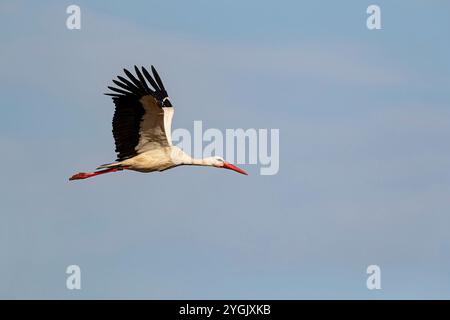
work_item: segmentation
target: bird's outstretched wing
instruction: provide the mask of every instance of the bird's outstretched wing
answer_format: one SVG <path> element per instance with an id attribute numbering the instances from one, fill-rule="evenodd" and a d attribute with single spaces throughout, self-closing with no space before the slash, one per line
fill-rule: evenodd
<path id="1" fill-rule="evenodd" d="M 152 149 L 171 146 L 171 125 L 174 111 L 168 97 L 167 93 L 161 80 L 157 72 L 153 66 L 151 68 L 153 76 L 142 66 L 142 72 L 134 65 L 136 76 L 124 68 L 124 72 L 127 78 L 118 75 L 118 80 L 112 80 L 117 87 L 107 86 L 114 92 L 105 94 L 111 96 L 115 105 L 115 111 L 112 123 L 117 155 L 119 161 L 123 160 Z"/>

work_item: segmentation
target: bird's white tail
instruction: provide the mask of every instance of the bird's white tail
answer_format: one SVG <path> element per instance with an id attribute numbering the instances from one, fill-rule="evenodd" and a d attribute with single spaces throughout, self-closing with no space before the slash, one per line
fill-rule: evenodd
<path id="1" fill-rule="evenodd" d="M 111 163 L 103 164 L 96 168 L 96 170 L 112 168 L 119 168 L 123 166 L 118 162 L 113 162 L 115 163 Z"/>

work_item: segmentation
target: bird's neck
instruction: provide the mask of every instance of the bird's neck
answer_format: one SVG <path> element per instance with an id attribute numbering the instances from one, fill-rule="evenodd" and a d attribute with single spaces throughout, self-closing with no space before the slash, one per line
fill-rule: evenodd
<path id="1" fill-rule="evenodd" d="M 201 159 L 191 158 L 192 159 L 190 165 L 203 166 L 212 166 L 213 164 L 212 160 L 215 158 L 205 158 Z"/>
<path id="2" fill-rule="evenodd" d="M 177 165 L 186 165 L 207 166 L 213 166 L 214 161 L 214 157 L 209 157 L 200 159 L 194 158 L 189 155 L 186 153 L 181 149 L 177 147 L 172 147 L 170 156 L 171 156 L 173 162 Z"/>

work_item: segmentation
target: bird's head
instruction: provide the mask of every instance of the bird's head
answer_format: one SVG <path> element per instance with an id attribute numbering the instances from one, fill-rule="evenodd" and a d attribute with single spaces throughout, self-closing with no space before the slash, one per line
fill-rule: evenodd
<path id="1" fill-rule="evenodd" d="M 211 165 L 218 168 L 222 168 L 232 170 L 245 175 L 248 175 L 248 173 L 234 165 L 227 162 L 221 157 L 217 156 L 215 156 L 210 158 L 209 158 Z"/>

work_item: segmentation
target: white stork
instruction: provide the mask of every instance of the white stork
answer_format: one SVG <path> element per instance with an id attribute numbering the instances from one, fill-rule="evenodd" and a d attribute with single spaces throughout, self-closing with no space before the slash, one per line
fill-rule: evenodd
<path id="1" fill-rule="evenodd" d="M 105 94 L 111 96 L 115 105 L 115 111 L 112 123 L 112 129 L 118 157 L 116 162 L 102 165 L 94 172 L 82 172 L 74 175 L 68 180 L 75 180 L 84 179 L 102 174 L 124 170 L 131 170 L 141 172 L 163 171 L 181 165 L 189 165 L 206 166 L 229 169 L 247 175 L 245 171 L 227 162 L 222 158 L 217 156 L 200 159 L 193 158 L 177 147 L 172 145 L 171 134 L 171 126 L 174 110 L 159 75 L 153 66 L 151 68 L 154 78 L 150 74 L 143 66 L 141 71 L 135 66 L 136 77 L 126 69 L 123 69 L 128 79 L 118 76 L 119 80 L 112 80 L 120 88 L 108 86 L 114 93 Z M 152 88 L 148 87 L 147 80 Z"/>

